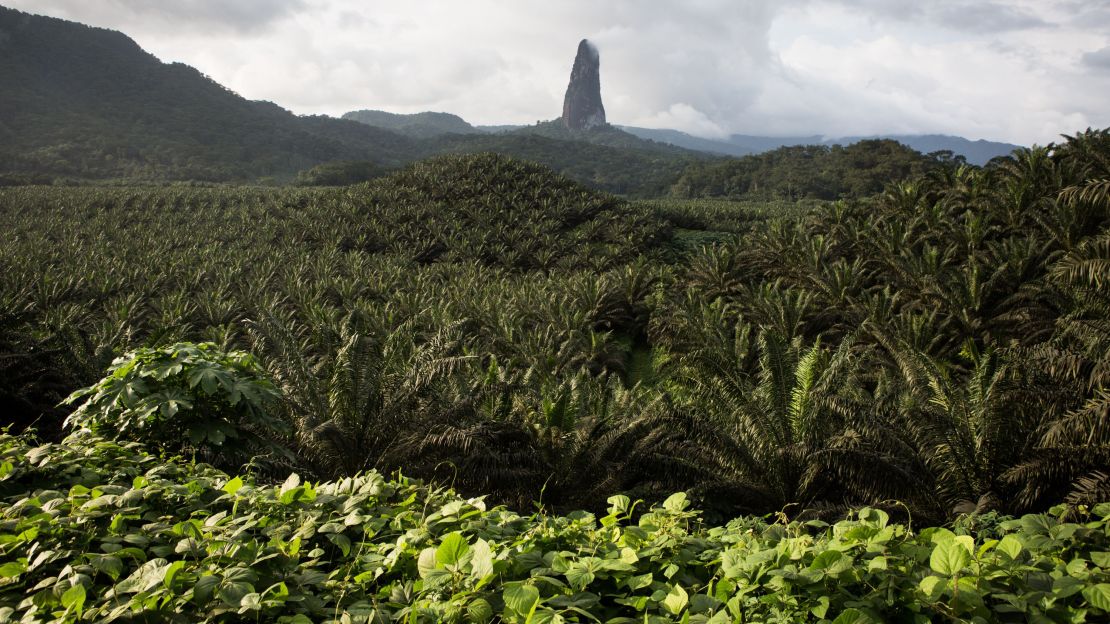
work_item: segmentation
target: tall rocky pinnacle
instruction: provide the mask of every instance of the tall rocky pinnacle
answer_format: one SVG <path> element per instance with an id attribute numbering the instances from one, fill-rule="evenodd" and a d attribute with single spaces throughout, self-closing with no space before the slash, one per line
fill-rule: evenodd
<path id="1" fill-rule="evenodd" d="M 599 55 L 597 50 L 588 40 L 584 39 L 579 44 L 564 101 L 562 120 L 565 126 L 572 130 L 582 130 L 606 125 L 606 119 L 600 93 Z"/>

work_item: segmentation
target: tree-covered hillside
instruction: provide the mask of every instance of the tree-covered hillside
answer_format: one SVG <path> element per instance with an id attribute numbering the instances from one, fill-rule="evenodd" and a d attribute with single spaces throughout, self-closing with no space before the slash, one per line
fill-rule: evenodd
<path id="1" fill-rule="evenodd" d="M 756 155 L 695 164 L 686 169 L 671 189 L 672 196 L 686 198 L 723 197 L 737 199 L 819 199 L 862 198 L 877 193 L 890 183 L 923 173 L 937 164 L 937 159 L 923 155 L 893 140 L 865 140 L 846 146 L 815 145 L 783 147 Z"/>
<path id="2" fill-rule="evenodd" d="M 687 156 L 649 150 L 620 148 L 572 138 L 559 139 L 528 133 L 488 135 L 450 136 L 439 138 L 431 151 L 435 153 L 475 153 L 492 152 L 542 164 L 585 185 L 608 192 L 639 197 L 656 197 L 664 195 L 693 159 Z"/>
<path id="3" fill-rule="evenodd" d="M 216 181 L 252 180 L 266 176 L 286 176 L 325 160 L 362 158 L 394 166 L 416 154 L 410 139 L 358 123 L 319 117 L 298 117 L 270 103 L 246 101 L 185 64 L 164 64 L 120 33 L 0 8 L 0 135 L 0 173 L 15 178 L 125 178 L 142 180 L 193 179 Z"/>
<path id="4" fill-rule="evenodd" d="M 540 163 L 594 188 L 631 196 L 821 197 L 858 196 L 879 190 L 883 184 L 921 169 L 925 158 L 883 142 L 866 142 L 847 148 L 789 148 L 751 159 L 719 161 L 705 154 L 639 138 L 611 126 L 573 133 L 556 120 L 499 134 L 480 133 L 458 118 L 449 114 L 393 115 L 372 110 L 350 114 L 344 119 L 296 116 L 271 103 L 246 101 L 185 64 L 164 64 L 120 33 L 0 8 L 0 48 L 6 61 L 0 69 L 0 184 L 104 181 L 129 182 L 183 181 L 320 184 L 346 184 L 366 180 L 409 162 L 443 153 L 495 152 Z"/>
<path id="5" fill-rule="evenodd" d="M 412 114 L 398 114 L 377 110 L 360 110 L 346 113 L 342 118 L 372 126 L 395 131 L 414 138 L 430 138 L 447 134 L 467 134 L 482 133 L 457 115 L 439 112 L 424 112 Z"/>
<path id="6" fill-rule="evenodd" d="M 0 184 L 107 180 L 153 182 L 175 181 L 329 183 L 359 179 L 355 169 L 336 175 L 343 163 L 364 162 L 385 170 L 441 153 L 499 152 L 543 163 L 596 188 L 641 195 L 660 193 L 676 178 L 687 157 L 676 148 L 656 146 L 627 135 L 633 146 L 609 147 L 579 140 L 532 136 L 444 136 L 423 126 L 441 127 L 447 117 L 458 121 L 452 128 L 466 128 L 466 123 L 452 116 L 420 117 L 415 125 L 392 121 L 399 133 L 350 120 L 296 116 L 271 103 L 248 101 L 184 64 L 164 64 L 120 33 L 0 7 L 0 116 Z M 333 171 L 309 171 L 324 164 Z M 364 178 L 375 169 L 361 168 Z"/>

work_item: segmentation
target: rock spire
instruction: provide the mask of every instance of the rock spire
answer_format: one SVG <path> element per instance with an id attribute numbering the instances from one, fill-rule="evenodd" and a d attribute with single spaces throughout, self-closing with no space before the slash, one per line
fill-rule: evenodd
<path id="1" fill-rule="evenodd" d="M 597 49 L 588 40 L 583 39 L 579 44 L 564 101 L 562 120 L 566 127 L 573 130 L 584 130 L 606 125 L 606 119 L 600 93 L 599 55 Z"/>

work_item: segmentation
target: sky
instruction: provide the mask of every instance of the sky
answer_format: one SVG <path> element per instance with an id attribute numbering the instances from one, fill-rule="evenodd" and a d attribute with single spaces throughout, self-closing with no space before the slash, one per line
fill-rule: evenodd
<path id="1" fill-rule="evenodd" d="M 455 113 L 474 124 L 528 124 L 558 117 L 579 39 L 588 38 L 600 50 L 602 95 L 609 123 L 680 130 L 713 139 L 733 134 L 841 137 L 854 135 L 939 133 L 1022 144 L 1043 144 L 1088 127 L 1110 127 L 1110 0 L 406 0 L 0 0 L 6 6 L 122 31 L 163 61 L 188 63 L 246 98 L 272 101 L 299 114 L 338 115 L 363 108 L 408 113 L 430 110 Z"/>

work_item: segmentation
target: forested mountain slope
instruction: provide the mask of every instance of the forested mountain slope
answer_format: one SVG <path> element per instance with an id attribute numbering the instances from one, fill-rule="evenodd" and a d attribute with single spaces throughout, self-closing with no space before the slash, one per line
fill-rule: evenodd
<path id="1" fill-rule="evenodd" d="M 0 134 L 0 173 L 47 177 L 234 180 L 247 180 L 267 176 L 286 176 L 320 162 L 335 159 L 370 159 L 387 164 L 398 164 L 415 154 L 411 139 L 350 121 L 296 116 L 271 103 L 247 101 L 187 65 L 162 63 L 121 33 L 0 7 Z"/>

